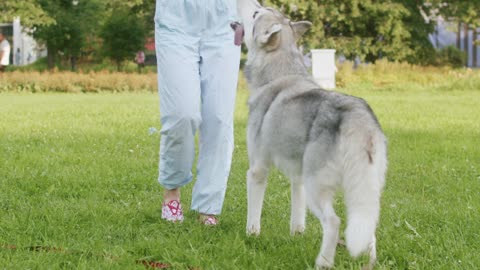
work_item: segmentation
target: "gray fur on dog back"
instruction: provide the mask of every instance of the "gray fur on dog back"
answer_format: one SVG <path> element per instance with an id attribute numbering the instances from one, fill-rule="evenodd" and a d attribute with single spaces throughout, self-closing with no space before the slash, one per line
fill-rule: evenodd
<path id="1" fill-rule="evenodd" d="M 310 143 L 320 139 L 324 147 L 324 156 L 326 156 L 339 141 L 339 137 L 342 133 L 357 127 L 364 129 L 381 132 L 381 128 L 369 105 L 362 99 L 355 97 L 321 89 L 307 73 L 282 76 L 254 90 L 249 100 L 249 107 L 250 111 L 248 128 L 251 138 L 250 142 L 255 142 L 256 146 L 251 146 L 257 149 L 261 149 L 268 152 L 281 150 L 291 160 L 301 160 L 306 146 Z M 253 70 L 251 66 L 247 66 L 246 71 L 247 80 L 252 81 L 252 74 L 261 75 Z M 369 153 L 365 152 L 366 157 Z"/>

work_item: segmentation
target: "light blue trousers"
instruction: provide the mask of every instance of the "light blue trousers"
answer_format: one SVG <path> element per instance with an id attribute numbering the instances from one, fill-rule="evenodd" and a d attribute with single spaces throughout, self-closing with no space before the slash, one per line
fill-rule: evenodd
<path id="1" fill-rule="evenodd" d="M 229 24 L 236 20 L 236 0 L 156 0 L 155 38 L 158 67 L 158 75 L 161 121 L 162 125 L 160 146 L 159 183 L 167 189 L 173 189 L 184 186 L 192 180 L 192 169 L 195 153 L 195 134 L 199 129 L 199 154 L 197 168 L 197 179 L 193 189 L 191 209 L 201 213 L 217 215 L 221 213 L 230 169 L 234 144 L 233 137 L 233 117 L 240 58 L 240 47 L 234 45 L 234 33 Z"/>

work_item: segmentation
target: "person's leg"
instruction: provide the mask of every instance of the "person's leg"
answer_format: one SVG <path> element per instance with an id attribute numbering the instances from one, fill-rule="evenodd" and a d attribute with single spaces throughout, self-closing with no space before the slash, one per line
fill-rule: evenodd
<path id="1" fill-rule="evenodd" d="M 199 70 L 198 37 L 191 36 L 184 32 L 177 29 L 181 23 L 179 17 L 172 19 L 168 10 L 173 8 L 177 10 L 181 8 L 171 1 L 165 6 L 165 1 L 159 0 L 157 4 L 157 14 L 155 20 L 155 32 L 159 90 L 161 122 L 162 122 L 160 149 L 159 176 L 158 180 L 165 189 L 164 203 L 174 200 L 179 200 L 180 194 L 178 189 L 192 180 L 191 170 L 194 159 L 194 136 L 201 121 L 200 106 L 200 81 Z"/>
<path id="2" fill-rule="evenodd" d="M 191 209 L 205 215 L 217 215 L 221 213 L 229 174 L 234 143 L 233 138 L 233 117 L 240 59 L 240 47 L 234 45 L 234 33 L 230 26 L 230 17 L 223 12 L 230 14 L 235 5 L 222 4 L 223 1 L 217 1 L 216 5 L 207 9 L 211 19 L 209 28 L 211 32 L 204 36 L 200 48 L 201 61 L 200 66 L 202 94 L 202 122 L 200 128 L 199 156 L 197 170 L 197 180 L 193 189 Z M 221 10 L 226 8 L 230 10 Z"/>

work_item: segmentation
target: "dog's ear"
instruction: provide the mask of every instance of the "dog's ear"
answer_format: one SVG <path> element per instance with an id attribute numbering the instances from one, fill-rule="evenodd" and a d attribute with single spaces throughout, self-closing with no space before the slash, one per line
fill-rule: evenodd
<path id="1" fill-rule="evenodd" d="M 300 22 L 295 22 L 291 23 L 291 25 L 293 29 L 295 34 L 295 38 L 298 39 L 303 36 L 303 34 L 309 30 L 312 25 L 312 23 L 308 21 L 298 21 Z"/>
<path id="2" fill-rule="evenodd" d="M 261 45 L 263 47 L 268 51 L 271 51 L 276 49 L 280 43 L 279 41 L 280 41 L 279 35 L 282 29 L 282 25 L 277 23 L 272 25 L 263 33 L 260 33 L 258 37 L 258 41 Z"/>

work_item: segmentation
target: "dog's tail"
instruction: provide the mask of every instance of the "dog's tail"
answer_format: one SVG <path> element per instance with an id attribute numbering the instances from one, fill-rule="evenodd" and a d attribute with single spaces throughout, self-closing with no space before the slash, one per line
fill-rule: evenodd
<path id="1" fill-rule="evenodd" d="M 347 227 L 345 233 L 347 248 L 352 257 L 356 257 L 367 250 L 371 244 L 375 245 L 375 232 L 379 217 L 380 207 L 380 196 L 383 188 L 387 163 L 386 152 L 386 142 L 382 133 L 377 137 L 370 137 L 363 151 L 367 151 L 362 154 L 357 151 L 357 155 L 353 155 L 351 160 L 347 161 L 344 182 L 345 197 L 347 212 Z"/>

